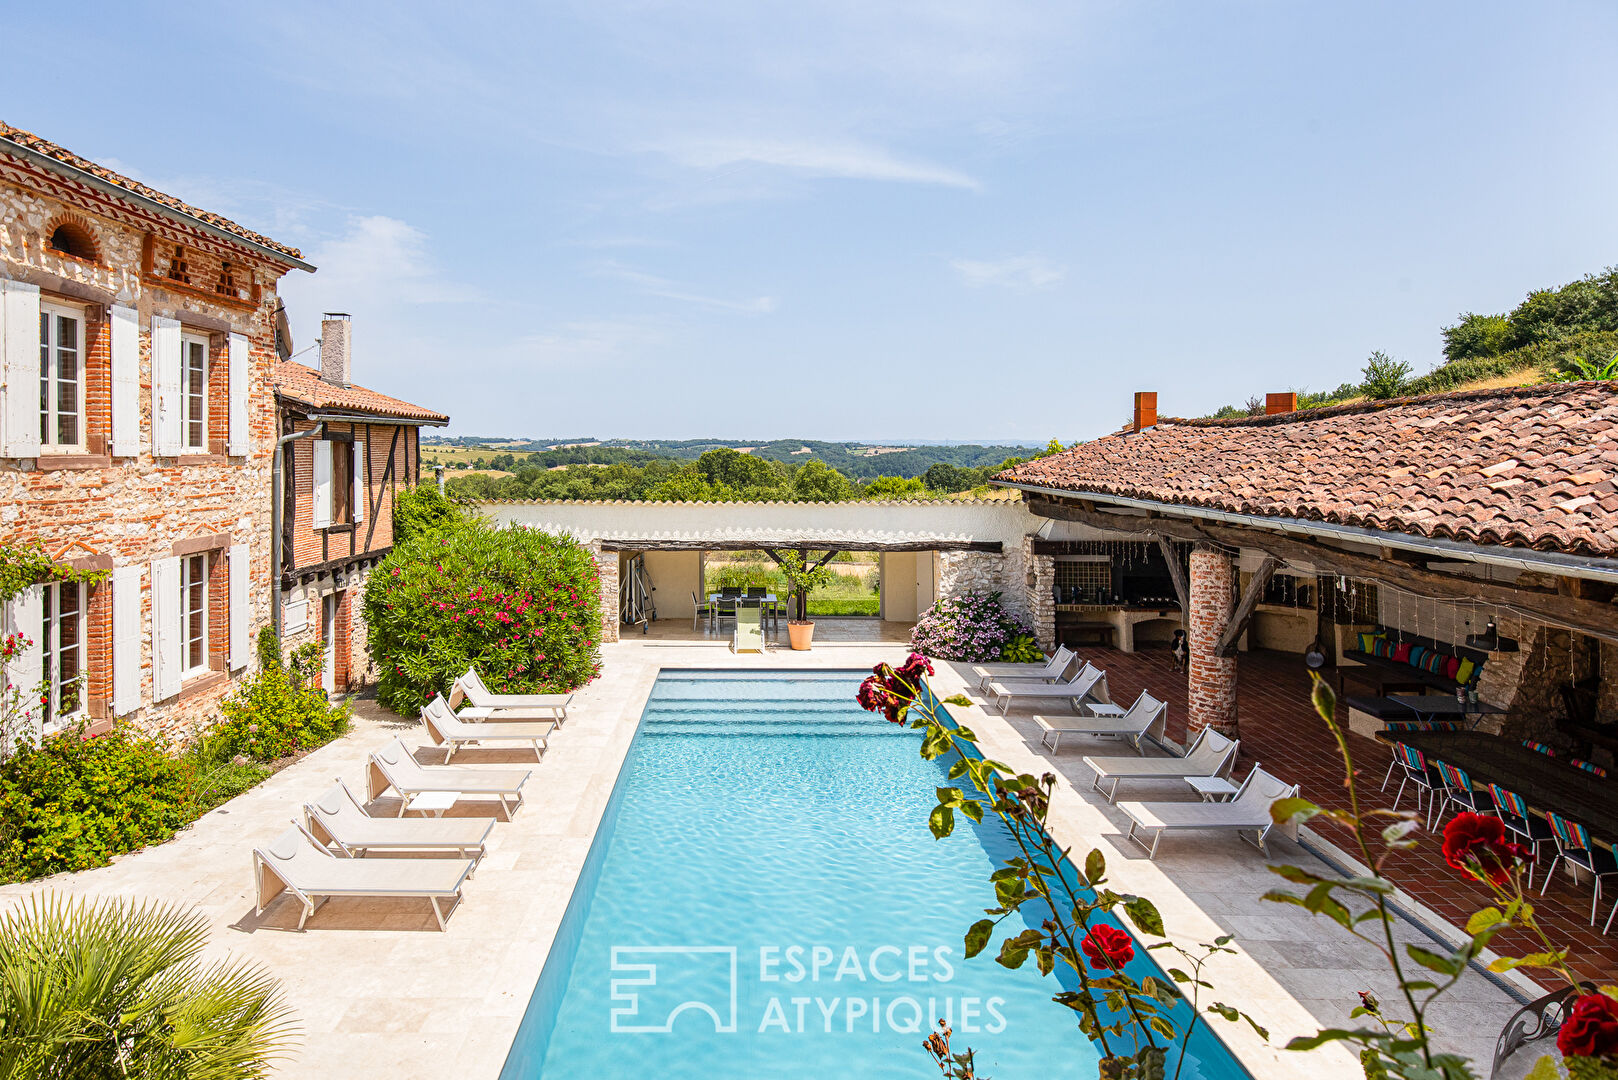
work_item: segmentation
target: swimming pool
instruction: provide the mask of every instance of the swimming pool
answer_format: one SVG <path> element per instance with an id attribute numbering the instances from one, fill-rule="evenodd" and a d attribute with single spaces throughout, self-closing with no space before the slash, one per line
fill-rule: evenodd
<path id="1" fill-rule="evenodd" d="M 864 672 L 663 671 L 655 685 L 603 821 L 502 1073 L 502 1080 L 656 1076 L 677 1080 L 720 1077 L 919 1078 L 938 1075 L 919 1044 L 937 1017 L 952 1021 L 956 1048 L 975 1047 L 979 1073 L 1002 1078 L 1093 1075 L 1097 1055 L 1066 1009 L 1048 1000 L 1057 987 L 1032 967 L 1010 972 L 993 961 L 998 944 L 969 961 L 962 958 L 961 936 L 992 898 L 986 878 L 1010 845 L 997 826 L 959 820 L 955 836 L 935 842 L 925 824 L 945 767 L 918 757 L 919 735 L 858 709 L 853 693 Z M 1237 1080 L 1247 1075 L 1201 1025 L 1182 1077 Z"/>

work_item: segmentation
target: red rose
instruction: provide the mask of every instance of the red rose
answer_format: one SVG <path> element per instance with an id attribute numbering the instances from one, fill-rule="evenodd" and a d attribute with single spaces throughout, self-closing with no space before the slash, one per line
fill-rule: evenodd
<path id="1" fill-rule="evenodd" d="M 1093 968 L 1100 970 L 1120 969 L 1134 957 L 1134 941 L 1126 931 L 1110 925 L 1102 924 L 1092 928 L 1081 941 L 1081 948 Z"/>
<path id="2" fill-rule="evenodd" d="M 1565 1057 L 1618 1057 L 1618 1001 L 1598 991 L 1576 998 L 1557 1036 L 1557 1047 Z"/>
<path id="3" fill-rule="evenodd" d="M 1527 848 L 1507 841 L 1504 824 L 1498 818 L 1463 811 L 1445 828 L 1442 852 L 1449 865 L 1478 879 L 1496 885 L 1504 885 L 1510 878 L 1513 870 L 1527 854 Z"/>

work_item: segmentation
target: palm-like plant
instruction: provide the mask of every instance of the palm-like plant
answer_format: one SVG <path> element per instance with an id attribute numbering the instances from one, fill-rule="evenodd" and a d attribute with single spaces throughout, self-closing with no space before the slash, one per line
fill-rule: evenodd
<path id="1" fill-rule="evenodd" d="M 1557 376 L 1556 381 L 1566 382 L 1585 381 L 1618 381 L 1618 351 L 1603 364 L 1584 360 L 1580 356 L 1569 357 L 1567 362 L 1570 369 Z"/>
<path id="2" fill-rule="evenodd" d="M 200 958 L 209 935 L 202 915 L 161 904 L 133 904 L 121 900 L 74 901 L 36 897 L 0 917 L 0 1080 L 139 1077 L 154 1080 L 238 1080 L 267 1076 L 271 1061 L 285 1054 L 295 1031 L 278 983 L 266 971 L 238 960 L 204 964 Z"/>

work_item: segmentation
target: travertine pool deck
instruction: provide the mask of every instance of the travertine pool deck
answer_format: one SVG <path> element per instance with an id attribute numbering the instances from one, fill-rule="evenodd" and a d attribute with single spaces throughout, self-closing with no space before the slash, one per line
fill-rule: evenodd
<path id="1" fill-rule="evenodd" d="M 765 656 L 733 656 L 721 642 L 635 635 L 605 647 L 603 676 L 577 695 L 569 720 L 526 787 L 527 805 L 494 832 L 490 851 L 442 934 L 423 903 L 331 900 L 297 933 L 298 904 L 285 896 L 255 917 L 250 850 L 286 828 L 300 804 L 341 776 L 362 791 L 366 754 L 399 734 L 412 746 L 425 741 L 420 730 L 360 699 L 355 730 L 197 822 L 170 843 L 121 858 L 103 869 L 0 889 L 0 905 L 42 890 L 156 899 L 196 906 L 214 927 L 214 952 L 255 959 L 281 979 L 302 1026 L 301 1044 L 277 1075 L 301 1078 L 495 1078 L 501 1069 L 660 667 L 859 668 L 902 658 L 904 647 L 891 641 L 828 640 L 807 654 L 777 649 Z M 1233 932 L 1242 951 L 1210 968 L 1216 999 L 1239 1003 L 1271 1029 L 1271 1044 L 1217 1019 L 1220 1033 L 1255 1077 L 1358 1078 L 1358 1064 L 1339 1047 L 1298 1056 L 1278 1049 L 1291 1036 L 1345 1021 L 1359 989 L 1394 997 L 1389 980 L 1370 952 L 1327 923 L 1257 898 L 1278 882 L 1254 848 L 1230 838 L 1166 841 L 1156 863 L 1123 836 L 1119 813 L 1091 792 L 1079 750 L 1064 747 L 1054 771 L 1071 783 L 1054 801 L 1051 824 L 1057 839 L 1081 852 L 1099 846 L 1108 857 L 1115 889 L 1152 896 L 1175 937 L 1190 943 Z M 1448 1043 L 1487 1063 L 1495 1035 L 1515 1004 L 1501 989 L 1470 973 L 1433 1019 Z M 975 708 L 959 712 L 993 757 L 1038 773 L 1053 767 L 1017 712 L 1008 721 Z M 515 752 L 466 750 L 455 763 L 514 765 L 525 757 Z M 1324 870 L 1324 866 L 1289 840 L 1271 845 L 1272 856 Z M 962 680 L 945 664 L 935 683 L 942 697 L 962 689 Z M 482 813 L 484 807 L 463 800 L 454 813 Z M 1419 932 L 1402 925 L 1402 939 L 1426 942 Z"/>

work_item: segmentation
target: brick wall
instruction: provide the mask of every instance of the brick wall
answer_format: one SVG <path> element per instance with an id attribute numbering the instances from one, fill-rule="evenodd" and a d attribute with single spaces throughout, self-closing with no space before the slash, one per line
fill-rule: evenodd
<path id="1" fill-rule="evenodd" d="M 27 178 L 9 163 L 0 168 L 0 272 L 41 286 L 43 297 L 87 306 L 86 429 L 89 453 L 76 458 L 0 459 L 0 542 L 38 540 L 61 561 L 104 556 L 117 566 L 142 566 L 142 704 L 132 717 L 147 728 L 180 735 L 216 719 L 218 702 L 230 690 L 230 677 L 191 679 L 180 694 L 155 704 L 152 699 L 150 561 L 172 555 L 174 542 L 217 533 L 249 546 L 250 631 L 267 623 L 270 591 L 270 465 L 276 419 L 268 382 L 274 355 L 271 317 L 280 267 L 241 253 L 235 275 L 255 286 L 256 302 L 209 296 L 148 282 L 141 273 L 144 228 L 99 212 L 104 207 L 74 205 L 26 186 Z M 216 453 L 157 459 L 152 454 L 152 377 L 149 329 L 154 314 L 179 319 L 187 331 L 207 335 L 213 345 L 210 428 L 222 440 Z M 108 304 L 129 303 L 140 316 L 142 453 L 134 458 L 106 459 L 110 429 L 110 340 Z M 249 453 L 244 457 L 224 457 L 222 439 L 228 427 L 228 365 L 223 350 L 226 333 L 244 333 L 251 341 L 249 382 Z M 90 590 L 86 685 L 94 711 L 104 713 L 111 693 L 110 588 Z M 55 253 L 45 245 L 46 225 L 70 212 L 95 234 L 99 262 Z M 215 596 L 218 655 L 228 646 L 228 595 Z M 222 558 L 215 588 L 228 590 Z"/>
<path id="2" fill-rule="evenodd" d="M 313 462 L 315 437 L 297 440 L 287 445 L 291 466 L 284 471 L 293 485 L 295 509 L 291 516 L 292 542 L 289 550 L 293 568 L 314 566 L 334 560 L 390 548 L 393 543 L 393 502 L 396 492 L 409 485 L 419 458 L 416 448 L 417 429 L 389 423 L 328 423 L 326 432 L 350 436 L 365 447 L 366 490 L 360 496 L 365 500 L 364 519 L 354 527 L 340 526 L 324 530 L 314 529 Z M 286 422 L 285 433 L 310 431 L 317 423 L 297 417 Z M 393 467 L 389 471 L 390 453 Z"/>
<path id="3" fill-rule="evenodd" d="M 1236 658 L 1216 656 L 1217 641 L 1229 623 L 1236 572 L 1233 560 L 1224 552 L 1198 547 L 1192 551 L 1190 559 L 1190 606 L 1188 635 L 1190 656 L 1188 739 L 1207 726 L 1226 733 L 1234 733 L 1236 725 Z"/>

